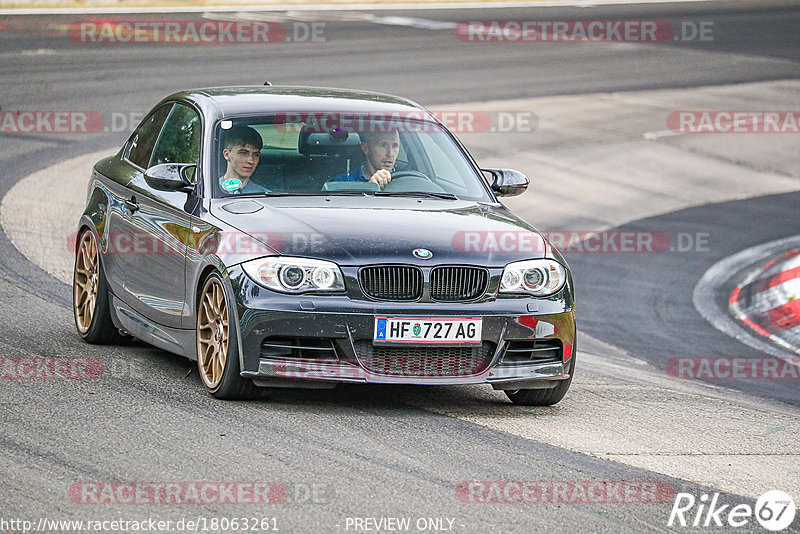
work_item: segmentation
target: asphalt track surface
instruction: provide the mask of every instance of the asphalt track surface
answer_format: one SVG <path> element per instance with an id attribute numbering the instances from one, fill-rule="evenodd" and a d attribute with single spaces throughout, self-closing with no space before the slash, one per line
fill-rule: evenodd
<path id="1" fill-rule="evenodd" d="M 464 480 L 649 480 L 670 482 L 676 491 L 703 492 L 693 484 L 521 438 L 410 406 L 409 400 L 432 392 L 416 387 L 345 387 L 329 392 L 291 392 L 265 402 L 229 403 L 214 401 L 199 386 L 193 363 L 143 345 L 110 348 L 87 346 L 74 334 L 69 288 L 26 260 L 5 237 L 0 235 L 0 349 L 3 355 L 86 356 L 102 358 L 109 371 L 102 381 L 76 381 L 67 388 L 59 381 L 3 381 L 0 397 L 0 463 L 3 517 L 100 518 L 157 518 L 254 516 L 253 507 L 224 505 L 112 508 L 74 505 L 65 497 L 68 486 L 81 481 L 281 481 L 291 492 L 286 503 L 256 510 L 259 517 L 277 517 L 281 532 L 342 532 L 347 517 L 394 516 L 453 518 L 456 532 L 530 532 L 535 530 L 580 532 L 665 531 L 669 505 L 478 505 L 459 502 L 455 489 Z M 105 112 L 144 112 L 165 94 L 188 87 L 259 82 L 351 87 L 402 94 L 427 105 L 508 98 L 800 78 L 797 56 L 800 49 L 800 7 L 791 2 L 729 2 L 694 4 L 598 8 L 592 11 L 562 8 L 536 11 L 535 18 L 628 18 L 714 21 L 717 32 L 714 42 L 672 43 L 661 46 L 627 44 L 616 47 L 473 45 L 462 43 L 450 32 L 346 21 L 327 22 L 327 42 L 225 47 L 127 45 L 92 46 L 38 33 L 0 33 L 1 109 L 90 109 Z M 694 310 L 689 299 L 664 295 L 665 279 L 681 288 L 671 295 L 691 295 L 690 286 L 715 261 L 749 246 L 798 233 L 796 194 L 684 210 L 628 225 L 633 228 L 713 228 L 715 239 L 707 256 L 639 255 L 622 270 L 612 255 L 570 258 L 580 286 L 581 329 L 658 365 L 690 343 L 695 354 L 746 355 L 753 351 L 713 329 Z M 126 131 L 97 136 L 38 136 L 3 134 L 0 140 L 0 196 L 24 176 L 69 157 L 122 144 Z M 526 9 L 401 13 L 405 16 L 439 20 L 534 18 Z M 797 403 L 790 385 L 763 384 L 757 394 Z M 316 503 L 294 497 L 316 483 L 321 491 Z M 38 20 L 71 21 L 81 17 L 43 17 Z M 442 403 L 458 400 L 444 390 Z"/>
<path id="2" fill-rule="evenodd" d="M 726 334 L 711 328 L 687 298 L 702 273 L 719 260 L 752 246 L 800 234 L 800 219 L 792 216 L 776 220 L 776 215 L 796 212 L 800 197 L 797 192 L 745 200 L 703 205 L 636 221 L 614 229 L 623 232 L 633 232 L 656 228 L 665 233 L 707 234 L 709 238 L 707 250 L 691 254 L 675 251 L 658 254 L 572 254 L 568 260 L 575 276 L 581 283 L 581 329 L 597 338 L 605 340 L 664 369 L 671 358 L 685 356 L 758 358 L 762 353 L 730 339 Z M 800 401 L 797 385 L 791 380 L 715 380 L 717 384 L 795 404 Z M 746 273 L 733 273 L 717 297 L 719 308 L 726 310 L 728 295 Z M 619 281 L 624 281 L 627 287 L 620 292 Z"/>

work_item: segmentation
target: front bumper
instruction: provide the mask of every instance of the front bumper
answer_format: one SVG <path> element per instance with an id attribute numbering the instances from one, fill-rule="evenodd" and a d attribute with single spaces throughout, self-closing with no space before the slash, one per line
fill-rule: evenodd
<path id="1" fill-rule="evenodd" d="M 263 288 L 251 281 L 240 269 L 234 268 L 229 273 L 236 300 L 242 376 L 253 378 L 257 384 L 266 386 L 317 387 L 339 383 L 380 383 L 440 385 L 490 383 L 497 389 L 548 388 L 569 377 L 573 362 L 576 330 L 569 285 L 560 293 L 545 299 L 529 298 L 507 298 L 468 303 L 403 302 L 382 302 L 354 299 L 347 295 L 282 295 Z M 372 344 L 375 316 L 422 317 L 479 317 L 483 319 L 481 346 L 457 344 L 442 346 Z"/>

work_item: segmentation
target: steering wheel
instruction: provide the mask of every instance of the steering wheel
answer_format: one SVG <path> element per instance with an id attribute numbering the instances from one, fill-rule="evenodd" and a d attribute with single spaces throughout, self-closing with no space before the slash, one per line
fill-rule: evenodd
<path id="1" fill-rule="evenodd" d="M 433 182 L 423 173 L 413 170 L 404 170 L 392 172 L 392 180 L 384 186 L 383 191 L 418 192 L 444 192 L 446 191 Z"/>

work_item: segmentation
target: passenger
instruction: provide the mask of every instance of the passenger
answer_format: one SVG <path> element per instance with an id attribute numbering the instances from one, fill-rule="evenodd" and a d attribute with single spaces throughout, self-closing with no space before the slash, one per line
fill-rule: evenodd
<path id="1" fill-rule="evenodd" d="M 243 194 L 265 192 L 269 190 L 250 180 L 259 162 L 261 149 L 263 145 L 262 138 L 255 129 L 245 125 L 237 125 L 223 132 L 223 156 L 227 162 L 227 168 L 225 173 L 219 180 L 220 187 L 227 193 Z"/>
<path id="2" fill-rule="evenodd" d="M 332 181 L 368 182 L 377 183 L 382 190 L 391 180 L 391 174 L 394 170 L 395 162 L 399 154 L 400 146 L 399 134 L 397 130 L 383 133 L 373 133 L 369 132 L 360 134 L 361 149 L 365 156 L 365 162 L 358 168 L 334 177 Z"/>

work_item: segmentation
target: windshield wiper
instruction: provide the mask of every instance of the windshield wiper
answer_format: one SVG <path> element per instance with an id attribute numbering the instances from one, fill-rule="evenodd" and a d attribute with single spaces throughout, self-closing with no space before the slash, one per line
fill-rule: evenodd
<path id="1" fill-rule="evenodd" d="M 413 192 L 381 191 L 377 191 L 373 194 L 376 196 L 389 196 L 429 198 L 433 198 L 449 200 L 458 200 L 457 196 L 451 193 L 427 192 Z"/>

